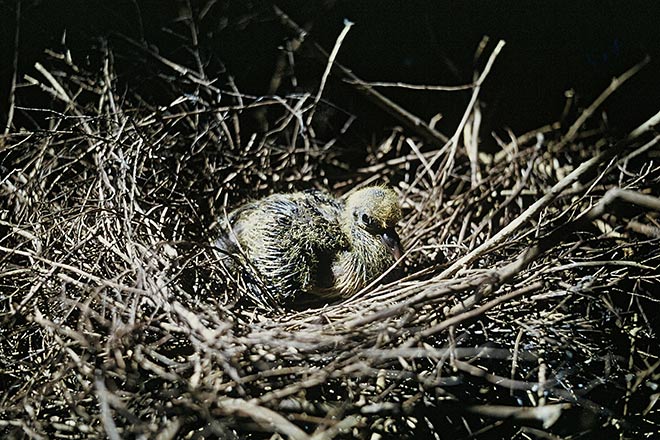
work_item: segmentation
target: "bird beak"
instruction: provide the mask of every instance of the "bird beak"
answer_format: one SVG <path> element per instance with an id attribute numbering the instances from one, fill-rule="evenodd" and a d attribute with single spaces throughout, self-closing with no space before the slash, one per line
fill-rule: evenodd
<path id="1" fill-rule="evenodd" d="M 384 231 L 380 236 L 381 240 L 391 253 L 396 260 L 400 259 L 402 255 L 402 249 L 399 236 L 393 228 L 389 228 Z"/>

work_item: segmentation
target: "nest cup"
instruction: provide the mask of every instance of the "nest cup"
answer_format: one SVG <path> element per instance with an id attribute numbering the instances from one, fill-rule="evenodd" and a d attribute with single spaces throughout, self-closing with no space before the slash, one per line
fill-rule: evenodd
<path id="1" fill-rule="evenodd" d="M 44 110 L 23 110 L 35 121 L 4 136 L 0 254 L 0 385 L 0 433 L 7 438 L 400 438 L 467 438 L 484 430 L 499 438 L 526 438 L 530 435 L 588 432 L 633 436 L 649 433 L 657 353 L 657 318 L 650 313 L 658 280 L 658 217 L 653 208 L 660 176 L 652 156 L 650 126 L 625 139 L 614 137 L 597 118 L 578 120 L 568 130 L 557 123 L 501 142 L 501 151 L 489 155 L 479 151 L 479 105 L 466 108 L 466 123 L 441 142 L 428 140 L 429 133 L 398 128 L 373 148 L 353 143 L 350 151 L 341 136 L 318 136 L 315 117 L 329 105 L 309 94 L 250 96 L 233 87 L 229 78 L 214 82 L 155 53 L 137 62 L 172 99 L 163 104 L 146 103 L 137 90 L 120 88 L 112 50 L 100 50 L 98 70 L 83 68 L 67 55 L 45 60 L 33 80 L 53 102 Z M 338 194 L 377 182 L 393 185 L 404 210 L 400 230 L 406 252 L 398 282 L 374 283 L 350 298 L 291 309 L 273 298 L 248 263 L 236 271 L 222 264 L 212 243 L 218 233 L 217 220 L 247 199 L 308 188 L 327 188 Z M 127 44 L 123 56 L 151 49 Z M 346 126 L 353 116 L 339 111 Z"/>

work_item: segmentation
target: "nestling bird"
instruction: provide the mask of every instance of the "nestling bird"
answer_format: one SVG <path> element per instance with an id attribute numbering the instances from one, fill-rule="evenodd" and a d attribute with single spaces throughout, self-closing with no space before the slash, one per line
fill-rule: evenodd
<path id="1" fill-rule="evenodd" d="M 337 199 L 322 191 L 310 190 L 288 194 L 275 194 L 242 206 L 231 212 L 223 225 L 223 235 L 215 244 L 226 253 L 244 255 L 276 299 L 286 300 L 301 292 L 331 298 L 351 296 L 381 275 L 402 256 L 402 248 L 394 227 L 401 218 L 401 211 L 396 193 L 391 189 L 374 185 L 359 190 L 344 199 Z"/>

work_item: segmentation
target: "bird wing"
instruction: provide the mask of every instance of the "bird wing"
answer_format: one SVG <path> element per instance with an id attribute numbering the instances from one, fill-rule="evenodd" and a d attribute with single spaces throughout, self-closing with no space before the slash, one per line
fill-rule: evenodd
<path id="1" fill-rule="evenodd" d="M 284 298 L 290 297 L 300 291 L 310 291 L 319 286 L 332 286 L 332 262 L 338 252 L 348 246 L 348 241 L 339 225 L 339 217 L 342 211 L 342 204 L 326 193 L 318 191 L 306 191 L 292 194 L 275 194 L 263 199 L 249 203 L 231 212 L 224 227 L 225 233 L 218 241 L 218 247 L 232 253 L 242 249 L 267 286 L 271 289 L 274 295 Z"/>

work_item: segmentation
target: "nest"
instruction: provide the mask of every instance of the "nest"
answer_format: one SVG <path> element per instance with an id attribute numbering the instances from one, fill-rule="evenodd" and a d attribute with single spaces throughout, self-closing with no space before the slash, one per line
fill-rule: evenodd
<path id="1" fill-rule="evenodd" d="M 101 49 L 98 69 L 80 67 L 65 53 L 43 62 L 27 80 L 53 100 L 49 109 L 22 109 L 39 126 L 4 136 L 0 249 L 0 431 L 4 438 L 314 438 L 582 438 L 599 435 L 642 438 L 657 430 L 658 318 L 655 313 L 660 272 L 659 181 L 653 120 L 625 136 L 615 136 L 593 116 L 600 102 L 617 88 L 617 82 L 570 124 L 552 124 L 524 135 L 498 140 L 498 153 L 482 153 L 478 91 L 502 45 L 495 48 L 472 86 L 472 99 L 451 138 L 420 122 L 339 65 L 331 73 L 332 53 L 318 92 L 273 96 L 247 96 L 227 82 L 222 88 L 198 72 L 134 44 L 141 62 L 170 103 L 156 106 L 131 89 L 118 86 L 112 50 Z M 269 304 L 244 286 L 250 269 L 235 274 L 222 266 L 212 245 L 218 218 L 242 201 L 274 192 L 321 186 L 337 193 L 376 182 L 391 184 L 399 193 L 405 216 L 400 232 L 405 248 L 404 278 L 393 284 L 375 284 L 344 302 L 294 308 Z M 398 117 L 403 125 L 374 147 L 342 145 L 341 138 L 355 117 L 334 108 L 322 85 L 335 74 Z M 330 107 L 341 120 L 332 136 L 322 134 L 317 122 Z"/>

